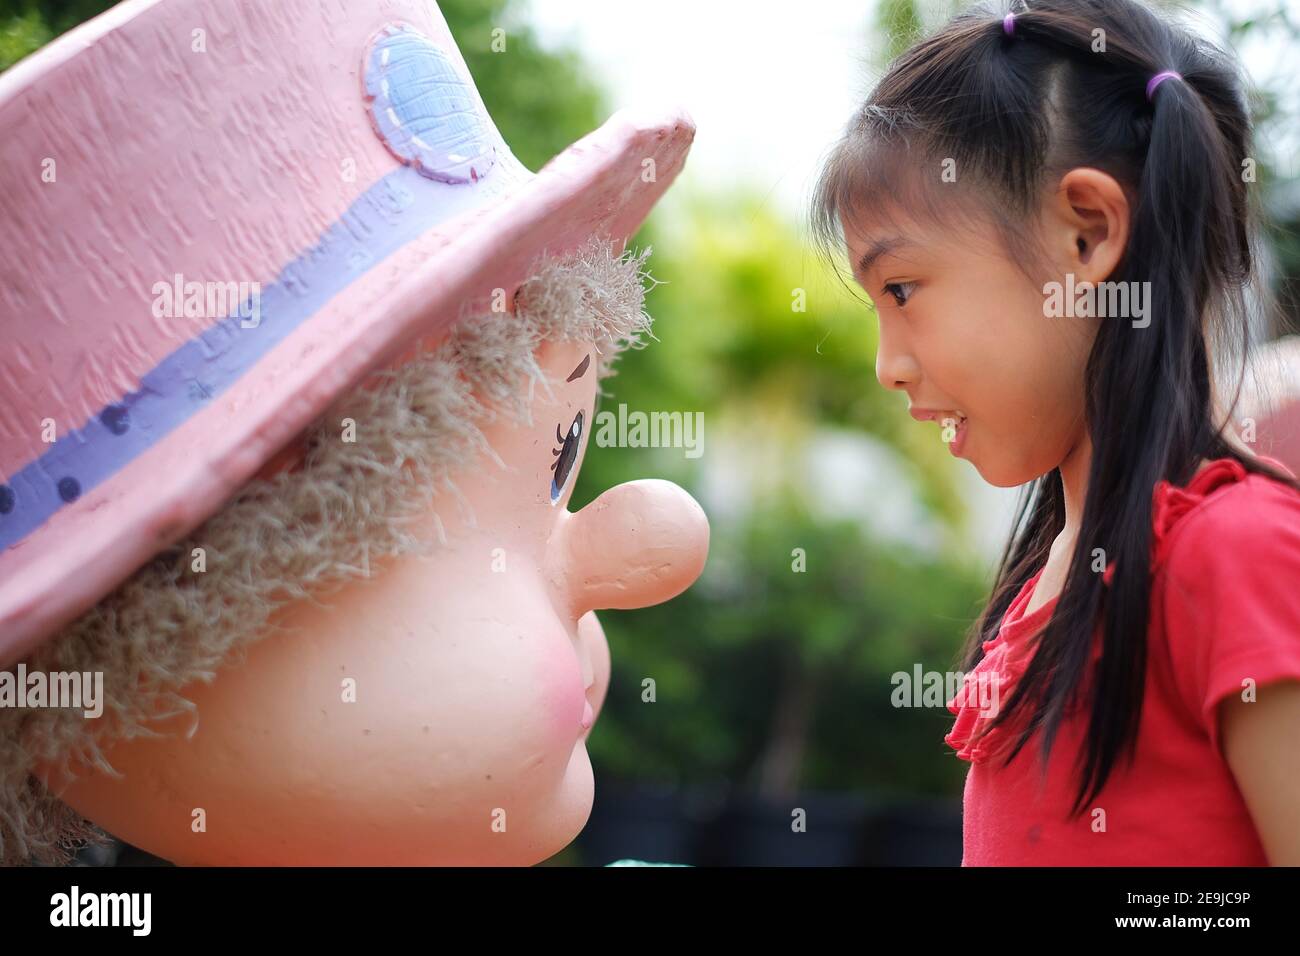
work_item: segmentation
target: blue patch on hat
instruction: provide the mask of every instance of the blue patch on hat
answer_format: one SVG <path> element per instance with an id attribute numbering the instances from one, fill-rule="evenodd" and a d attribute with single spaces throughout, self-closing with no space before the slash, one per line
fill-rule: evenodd
<path id="1" fill-rule="evenodd" d="M 371 42 L 364 64 L 364 82 L 373 124 L 381 140 L 395 156 L 429 178 L 452 184 L 477 182 L 495 162 L 494 138 L 487 117 L 481 112 L 470 81 L 458 71 L 452 58 L 431 40 L 406 24 L 393 24 L 382 29 Z"/>

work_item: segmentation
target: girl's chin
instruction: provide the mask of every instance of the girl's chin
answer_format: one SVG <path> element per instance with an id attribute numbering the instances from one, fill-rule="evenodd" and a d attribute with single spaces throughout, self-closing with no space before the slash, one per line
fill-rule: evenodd
<path id="1" fill-rule="evenodd" d="M 1025 468 L 1023 461 L 1008 456 L 985 454 L 988 449 L 981 449 L 979 442 L 969 442 L 963 450 L 961 457 L 971 463 L 984 482 L 994 487 L 1005 488 L 1017 488 L 1040 477 L 1041 473 Z"/>

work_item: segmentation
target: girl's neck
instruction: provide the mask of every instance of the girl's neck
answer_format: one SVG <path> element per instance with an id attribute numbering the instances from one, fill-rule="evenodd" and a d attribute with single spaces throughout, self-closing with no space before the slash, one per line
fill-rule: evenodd
<path id="1" fill-rule="evenodd" d="M 1065 506 L 1065 526 L 1051 545 L 1049 556 L 1023 612 L 1025 616 L 1031 615 L 1044 605 L 1057 598 L 1065 583 L 1067 569 L 1070 565 L 1077 536 L 1087 489 L 1087 482 L 1091 453 L 1090 439 L 1085 431 L 1076 445 L 1059 465 Z"/>
<path id="2" fill-rule="evenodd" d="M 1059 466 L 1064 499 L 1065 523 L 1057 542 L 1073 542 L 1079 529 L 1086 495 L 1092 450 L 1089 434 L 1084 428 L 1079 440 L 1066 456 Z M 1066 554 L 1072 549 L 1066 548 Z"/>

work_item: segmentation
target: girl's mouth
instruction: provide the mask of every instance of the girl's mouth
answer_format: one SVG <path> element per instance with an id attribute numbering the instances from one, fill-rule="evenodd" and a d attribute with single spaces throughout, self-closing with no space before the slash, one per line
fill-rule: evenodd
<path id="1" fill-rule="evenodd" d="M 965 443 L 968 426 L 968 421 L 966 417 L 958 413 L 947 415 L 941 419 L 941 436 L 948 445 L 951 453 L 955 456 L 960 456 Z"/>

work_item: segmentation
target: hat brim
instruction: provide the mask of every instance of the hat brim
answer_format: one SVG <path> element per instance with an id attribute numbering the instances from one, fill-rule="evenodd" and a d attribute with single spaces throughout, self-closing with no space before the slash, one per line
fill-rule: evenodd
<path id="1" fill-rule="evenodd" d="M 379 260 L 321 304 L 227 388 L 162 434 L 155 428 L 149 446 L 103 480 L 57 510 L 0 556 L 0 667 L 10 666 L 96 603 L 154 555 L 218 511 L 282 447 L 364 377 L 420 343 L 434 342 L 461 316 L 465 303 L 486 301 L 494 289 L 512 293 L 541 255 L 564 253 L 600 235 L 621 248 L 683 166 L 695 129 L 685 110 L 654 113 L 622 111 L 555 158 L 535 176 L 525 176 L 494 203 L 432 227 Z"/>

